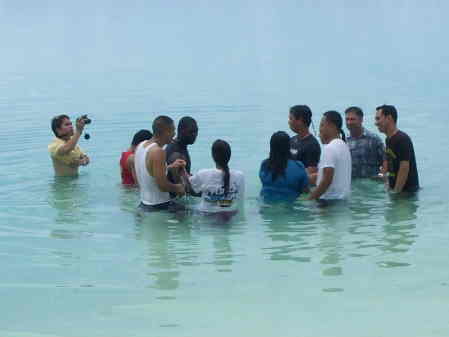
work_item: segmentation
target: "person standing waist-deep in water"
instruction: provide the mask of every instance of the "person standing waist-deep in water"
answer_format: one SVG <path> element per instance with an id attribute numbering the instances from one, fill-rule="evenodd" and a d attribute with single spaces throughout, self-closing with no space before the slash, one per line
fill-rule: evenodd
<path id="1" fill-rule="evenodd" d="M 419 190 L 419 180 L 414 149 L 413 144 L 409 136 L 405 133 L 397 128 L 397 120 L 398 116 L 396 108 L 391 105 L 383 105 L 376 108 L 375 123 L 379 130 L 387 136 L 386 141 L 386 151 L 388 174 L 389 187 L 391 191 L 395 193 L 403 192 L 415 192 Z"/>
<path id="2" fill-rule="evenodd" d="M 320 145 L 317 139 L 310 133 L 309 128 L 312 122 L 312 110 L 306 105 L 297 105 L 290 108 L 288 124 L 291 130 L 298 135 L 291 137 L 291 151 L 293 160 L 301 161 L 309 174 L 317 173 L 317 168 L 321 153 Z"/>
<path id="3" fill-rule="evenodd" d="M 326 111 L 323 116 L 320 123 L 320 130 L 319 134 L 323 145 L 323 151 L 320 161 L 318 165 L 317 186 L 309 195 L 309 199 L 314 200 L 324 200 L 324 201 L 345 199 L 350 195 L 351 183 L 351 157 L 349 149 L 345 141 L 345 135 L 342 126 L 343 123 L 341 115 L 336 111 Z"/>
<path id="4" fill-rule="evenodd" d="M 259 172 L 259 177 L 262 183 L 262 188 L 260 194 L 263 201 L 271 203 L 280 201 L 293 202 L 308 188 L 308 175 L 302 162 L 291 159 L 290 144 L 290 138 L 286 132 L 278 131 L 271 136 L 270 143 L 270 148 L 269 157 L 262 162 Z"/>
<path id="5" fill-rule="evenodd" d="M 181 118 L 178 124 L 177 131 L 177 136 L 172 142 L 168 144 L 165 150 L 166 152 L 166 157 L 168 158 L 174 153 L 178 153 L 185 158 L 186 164 L 185 168 L 188 174 L 191 175 L 191 162 L 190 155 L 188 150 L 188 146 L 194 144 L 198 135 L 198 129 L 197 122 L 192 117 L 186 116 Z"/>
<path id="6" fill-rule="evenodd" d="M 212 156 L 215 163 L 215 168 L 205 169 L 200 170 L 195 174 L 189 178 L 190 186 L 196 193 L 201 193 L 202 197 L 199 207 L 199 211 L 210 213 L 236 211 L 238 207 L 239 202 L 243 201 L 245 185 L 243 172 L 230 169 L 228 164 L 231 157 L 231 147 L 226 141 L 218 139 L 212 144 Z"/>
<path id="7" fill-rule="evenodd" d="M 133 137 L 131 145 L 126 152 L 122 152 L 119 164 L 120 164 L 120 170 L 121 174 L 122 184 L 128 186 L 133 186 L 137 184 L 134 161 L 136 147 L 143 141 L 151 139 L 153 135 L 149 130 L 140 130 Z"/>
<path id="8" fill-rule="evenodd" d="M 193 145 L 197 139 L 198 133 L 198 126 L 196 121 L 192 117 L 186 116 L 180 119 L 177 129 L 177 137 L 165 147 L 167 165 L 171 164 L 177 159 L 182 159 L 186 161 L 185 172 L 189 177 L 191 174 L 191 158 L 188 150 L 188 146 Z M 175 184 L 180 182 L 182 178 L 182 173 L 174 170 L 170 170 L 167 175 L 170 182 Z M 199 196 L 202 194 L 198 194 L 190 190 L 187 191 L 190 195 Z M 176 194 L 171 193 L 170 195 L 173 199 Z"/>
<path id="9" fill-rule="evenodd" d="M 136 148 L 134 160 L 137 180 L 140 192 L 140 203 L 139 207 L 145 211 L 168 210 L 176 206 L 170 199 L 169 192 L 172 192 L 178 195 L 182 195 L 185 193 L 183 184 L 173 184 L 168 181 L 166 173 L 168 168 L 177 168 L 185 165 L 185 161 L 181 160 L 177 160 L 172 164 L 167 167 L 165 153 L 162 147 L 171 142 L 175 134 L 175 129 L 173 120 L 169 117 L 165 116 L 159 116 L 153 122 L 152 128 L 153 130 L 153 137 L 149 140 L 141 142 Z"/>
<path id="10" fill-rule="evenodd" d="M 384 162 L 385 158 L 385 147 L 379 136 L 363 127 L 363 112 L 361 108 L 353 106 L 346 109 L 345 112 L 346 127 L 348 128 L 350 134 L 347 141 L 351 154 L 352 162 L 352 178 L 379 178 L 379 173 L 383 173 L 383 168 L 386 166 Z"/>
<path id="11" fill-rule="evenodd" d="M 88 156 L 84 153 L 78 145 L 78 142 L 86 124 L 86 117 L 81 117 L 76 120 L 76 128 L 74 132 L 72 123 L 68 115 L 60 115 L 53 118 L 51 122 L 51 127 L 56 137 L 48 146 L 49 151 L 51 156 L 56 176 L 74 176 L 78 175 L 78 170 L 79 166 L 85 166 L 89 164 L 90 160 Z"/>

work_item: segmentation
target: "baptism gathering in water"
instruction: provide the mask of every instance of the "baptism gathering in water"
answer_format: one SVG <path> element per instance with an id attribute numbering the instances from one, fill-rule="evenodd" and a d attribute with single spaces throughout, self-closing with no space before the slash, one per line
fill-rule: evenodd
<path id="1" fill-rule="evenodd" d="M 297 135 L 290 137 L 284 130 L 272 133 L 268 157 L 260 163 L 259 176 L 261 183 L 260 198 L 263 203 L 294 203 L 303 192 L 308 200 L 315 200 L 320 207 L 343 202 L 351 196 L 351 179 L 375 179 L 384 184 L 387 193 L 406 195 L 415 194 L 419 189 L 418 173 L 412 139 L 405 133 L 397 128 L 398 113 L 394 105 L 382 105 L 376 108 L 375 125 L 386 136 L 385 145 L 378 135 L 366 129 L 363 125 L 364 114 L 361 108 L 352 106 L 345 110 L 346 127 L 350 131 L 347 138 L 343 129 L 343 117 L 338 111 L 330 110 L 322 115 L 319 127 L 319 137 L 323 146 L 309 130 L 312 123 L 312 110 L 306 105 L 295 105 L 288 110 L 288 127 Z M 245 185 L 244 173 L 230 168 L 231 147 L 228 142 L 218 139 L 212 143 L 211 152 L 215 167 L 192 172 L 188 146 L 194 144 L 198 135 L 198 125 L 194 118 L 187 116 L 180 119 L 175 134 L 175 124 L 172 118 L 162 115 L 155 118 L 152 123 L 152 131 L 140 130 L 134 135 L 130 147 L 122 154 L 119 162 L 122 184 L 138 188 L 140 195 L 139 209 L 144 212 L 163 211 L 176 212 L 186 210 L 187 206 L 178 197 L 187 195 L 200 198 L 198 210 L 207 214 L 235 214 L 243 200 Z M 89 165 L 90 159 L 77 144 L 87 124 L 92 122 L 86 115 L 77 118 L 74 128 L 69 116 L 64 114 L 54 117 L 51 122 L 51 128 L 56 137 L 48 147 L 53 163 L 56 176 L 77 176 L 79 167 Z"/>

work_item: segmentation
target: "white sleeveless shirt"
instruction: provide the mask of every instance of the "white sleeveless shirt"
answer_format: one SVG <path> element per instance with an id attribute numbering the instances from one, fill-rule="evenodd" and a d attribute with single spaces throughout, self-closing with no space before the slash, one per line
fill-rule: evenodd
<path id="1" fill-rule="evenodd" d="M 146 164 L 146 159 L 148 151 L 155 145 L 157 145 L 156 143 L 152 143 L 152 144 L 146 147 L 142 146 L 147 142 L 145 141 L 140 143 L 136 149 L 135 154 L 135 165 L 136 177 L 139 185 L 140 195 L 141 202 L 146 205 L 156 205 L 164 203 L 170 201 L 170 196 L 168 192 L 164 192 L 160 190 L 158 186 L 154 177 L 150 176 L 147 169 Z"/>

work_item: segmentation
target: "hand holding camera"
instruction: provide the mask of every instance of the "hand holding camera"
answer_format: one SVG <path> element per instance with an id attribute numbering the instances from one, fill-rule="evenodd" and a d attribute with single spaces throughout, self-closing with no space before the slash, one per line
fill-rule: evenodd
<path id="1" fill-rule="evenodd" d="M 83 131 L 86 124 L 87 125 L 91 123 L 92 122 L 90 118 L 88 118 L 87 114 L 85 114 L 78 118 L 76 122 L 76 128 L 80 133 L 80 135 Z M 90 139 L 90 135 L 87 133 L 85 133 L 84 137 L 86 140 Z"/>

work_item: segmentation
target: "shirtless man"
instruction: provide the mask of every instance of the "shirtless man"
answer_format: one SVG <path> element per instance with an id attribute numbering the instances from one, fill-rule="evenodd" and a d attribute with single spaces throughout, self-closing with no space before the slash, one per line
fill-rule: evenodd
<path id="1" fill-rule="evenodd" d="M 186 194 L 183 184 L 173 184 L 167 178 L 167 169 L 185 167 L 186 163 L 184 160 L 178 159 L 171 164 L 167 166 L 166 161 L 166 154 L 163 147 L 171 142 L 175 134 L 175 128 L 173 120 L 169 117 L 165 116 L 158 116 L 153 123 L 153 137 L 149 140 L 140 143 L 136 149 L 134 161 L 137 181 L 140 188 L 140 208 L 145 211 L 170 210 L 175 210 L 178 206 L 176 203 L 170 200 L 170 192 L 180 195 Z"/>
<path id="2" fill-rule="evenodd" d="M 76 129 L 74 132 L 72 123 L 70 119 L 67 115 L 60 115 L 53 118 L 51 124 L 52 129 L 56 137 L 48 147 L 53 163 L 56 176 L 74 176 L 78 175 L 78 170 L 79 166 L 85 166 L 89 164 L 89 157 L 83 153 L 81 149 L 77 144 L 85 126 L 85 118 L 78 118 L 76 121 Z"/>

